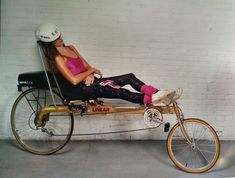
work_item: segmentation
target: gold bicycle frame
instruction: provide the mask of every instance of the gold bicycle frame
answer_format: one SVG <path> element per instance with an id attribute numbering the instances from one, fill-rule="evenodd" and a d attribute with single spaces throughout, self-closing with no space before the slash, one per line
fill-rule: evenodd
<path id="1" fill-rule="evenodd" d="M 173 106 L 174 110 L 177 118 L 177 120 L 180 126 L 181 131 L 184 137 L 190 145 L 192 144 L 192 140 L 187 133 L 187 130 L 186 132 L 184 125 L 183 127 L 183 122 L 184 118 L 182 118 L 180 111 L 181 111 L 177 103 L 175 102 L 174 101 Z"/>
<path id="2" fill-rule="evenodd" d="M 87 107 L 87 110 L 82 114 L 85 115 L 105 114 L 117 113 L 124 114 L 143 114 L 145 111 L 147 107 L 143 106 L 135 107 L 114 107 L 110 105 L 97 105 L 95 106 L 89 105 L 85 107 Z M 59 112 L 74 113 L 81 114 L 82 110 L 71 107 L 71 110 L 69 105 L 58 105 L 54 106 L 55 105 L 51 106 L 42 107 L 39 112 L 37 123 L 37 125 L 41 125 L 43 120 L 43 116 L 47 114 L 55 112 Z M 175 114 L 174 106 L 151 106 L 157 109 L 163 114 Z"/>
<path id="3" fill-rule="evenodd" d="M 65 105 L 47 106 L 43 107 L 40 109 L 37 121 L 37 126 L 41 126 L 43 122 L 43 116 L 50 113 L 56 112 L 73 113 L 86 115 L 107 114 L 115 113 L 124 114 L 144 114 L 145 110 L 149 107 L 142 106 L 136 107 L 114 107 L 110 105 L 92 105 L 88 104 L 86 105 L 86 109 L 83 113 L 82 110 L 75 107 L 77 102 L 80 102 L 75 100 L 70 102 L 69 105 Z M 163 114 L 175 114 L 181 130 L 184 137 L 185 137 L 189 144 L 192 144 L 192 141 L 188 135 L 183 125 L 183 121 L 184 119 L 182 115 L 181 116 L 181 111 L 177 103 L 173 102 L 171 105 L 165 106 L 149 106 L 158 110 Z"/>

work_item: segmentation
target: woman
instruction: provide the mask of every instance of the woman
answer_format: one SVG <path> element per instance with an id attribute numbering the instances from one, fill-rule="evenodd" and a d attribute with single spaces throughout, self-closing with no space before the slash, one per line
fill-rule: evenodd
<path id="1" fill-rule="evenodd" d="M 35 32 L 38 42 L 43 50 L 50 69 L 53 73 L 58 73 L 60 84 L 62 91 L 66 98 L 70 100 L 77 99 L 83 99 L 81 100 L 100 98 L 118 98 L 126 100 L 135 103 L 148 105 L 154 103 L 158 103 L 165 98 L 173 97 L 175 95 L 175 91 L 162 91 L 150 85 L 147 85 L 143 82 L 136 78 L 134 74 L 131 73 L 119 76 L 110 77 L 106 78 L 102 78 L 102 74 L 100 70 L 93 67 L 81 56 L 74 46 L 66 46 L 63 41 L 61 37 L 61 33 L 57 26 L 53 24 L 43 24 L 38 27 Z M 132 92 L 122 87 L 128 84 L 131 85 L 137 92 Z M 99 75 L 100 78 L 95 77 L 94 75 Z"/>

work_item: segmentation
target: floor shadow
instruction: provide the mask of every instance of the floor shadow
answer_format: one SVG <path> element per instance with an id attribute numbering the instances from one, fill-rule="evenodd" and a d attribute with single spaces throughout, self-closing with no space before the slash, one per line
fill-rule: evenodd
<path id="1" fill-rule="evenodd" d="M 228 169 L 232 169 L 233 166 L 235 168 L 234 164 L 235 150 L 235 142 L 233 141 L 221 141 L 220 148 L 221 146 L 220 155 L 220 156 L 217 162 L 212 169 L 208 170 L 207 173 L 212 173 L 224 171 Z M 166 143 L 163 139 L 163 141 L 147 141 L 146 144 L 141 144 L 143 149 L 150 155 L 156 159 L 163 164 L 171 168 L 174 167 L 177 169 L 177 167 L 175 167 L 173 162 L 171 162 L 170 158 L 168 155 L 167 150 Z"/>
<path id="2" fill-rule="evenodd" d="M 32 154 L 34 154 L 26 150 L 19 145 L 16 140 L 11 139 L 9 140 L 0 140 L 5 143 L 4 144 L 11 146 L 13 148 L 23 152 Z M 67 143 L 62 149 L 55 153 L 51 154 L 52 155 L 60 155 L 65 154 L 71 151 L 73 147 L 68 144 L 70 143 Z"/>
<path id="3" fill-rule="evenodd" d="M 235 142 L 233 141 L 220 141 L 220 148 L 221 148 L 220 152 L 220 156 L 215 166 L 215 170 L 214 168 L 211 172 L 216 172 L 223 171 L 229 169 L 233 167 L 235 168 L 234 164 L 235 152 Z"/>
<path id="4" fill-rule="evenodd" d="M 19 146 L 15 140 L 11 139 L 9 140 L 3 140 L 1 141 L 5 143 L 5 144 L 10 146 L 16 149 L 21 150 L 25 150 Z"/>
<path id="5" fill-rule="evenodd" d="M 173 162 L 171 165 L 171 161 L 168 155 L 166 148 L 166 141 L 162 140 L 162 141 L 157 140 L 157 141 L 152 140 L 154 141 L 143 141 L 144 144 L 141 144 L 143 149 L 150 155 L 156 159 L 163 164 L 169 167 L 174 167 Z M 169 159 L 166 159 L 167 158 Z"/>

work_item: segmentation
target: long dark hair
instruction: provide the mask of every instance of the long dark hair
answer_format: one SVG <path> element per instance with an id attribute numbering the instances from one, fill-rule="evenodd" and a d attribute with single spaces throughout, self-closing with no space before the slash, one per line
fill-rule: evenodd
<path id="1" fill-rule="evenodd" d="M 41 48 L 45 56 L 46 60 L 48 64 L 48 66 L 51 71 L 51 72 L 56 73 L 57 71 L 56 65 L 55 63 L 55 59 L 58 54 L 59 56 L 59 53 L 55 46 L 54 46 L 53 42 L 47 42 L 37 41 L 37 42 Z"/>

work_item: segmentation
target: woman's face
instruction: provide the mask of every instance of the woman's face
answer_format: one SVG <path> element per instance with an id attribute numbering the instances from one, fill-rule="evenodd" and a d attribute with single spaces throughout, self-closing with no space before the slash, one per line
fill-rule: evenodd
<path id="1" fill-rule="evenodd" d="M 53 43 L 55 47 L 60 47 L 64 45 L 64 42 L 62 38 L 61 39 L 61 35 L 60 37 L 56 39 Z"/>

